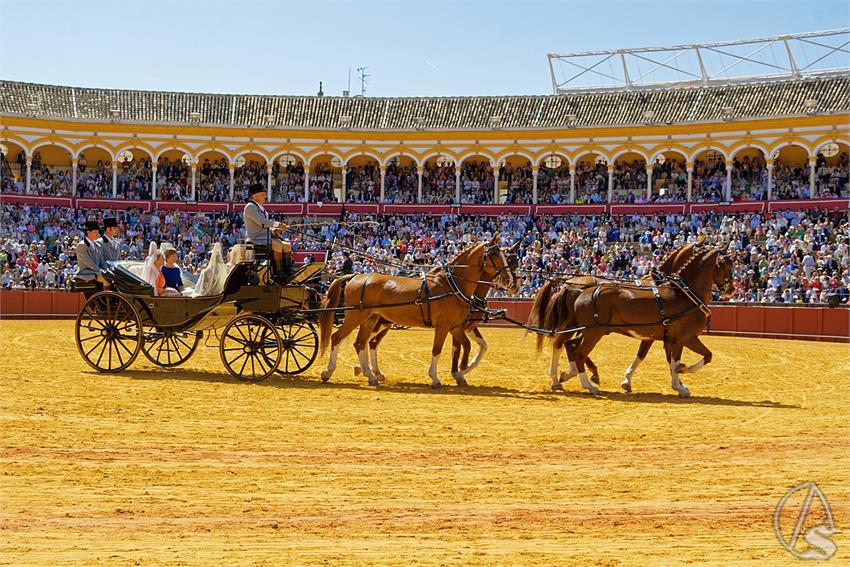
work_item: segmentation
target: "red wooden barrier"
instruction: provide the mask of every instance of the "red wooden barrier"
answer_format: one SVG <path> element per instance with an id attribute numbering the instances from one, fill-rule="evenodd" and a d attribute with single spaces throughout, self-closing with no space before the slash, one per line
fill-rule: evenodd
<path id="1" fill-rule="evenodd" d="M 835 308 L 807 306 L 774 306 L 739 304 L 716 304 L 712 307 L 712 318 L 709 333 L 757 337 L 826 340 L 850 342 L 850 310 L 846 307 Z M 83 294 L 61 291 L 33 290 L 29 291 L 15 290 L 2 290 L 0 294 L 0 318 L 75 318 L 84 301 Z M 489 306 L 495 309 L 506 309 L 510 318 L 525 323 L 528 319 L 531 308 L 531 300 L 492 300 Z M 306 252 L 299 252 L 300 257 Z"/>

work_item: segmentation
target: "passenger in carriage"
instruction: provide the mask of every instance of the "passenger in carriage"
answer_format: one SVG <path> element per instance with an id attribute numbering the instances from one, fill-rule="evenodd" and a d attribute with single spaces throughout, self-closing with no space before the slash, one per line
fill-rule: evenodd
<path id="1" fill-rule="evenodd" d="M 156 295 L 162 297 L 172 297 L 181 296 L 181 292 L 176 289 L 167 285 L 165 276 L 162 271 L 165 264 L 165 258 L 162 251 L 157 251 L 154 260 L 154 266 L 158 272 L 155 284 L 156 291 Z M 172 249 L 168 249 L 166 252 L 173 251 L 176 255 L 176 250 Z"/>
<path id="2" fill-rule="evenodd" d="M 270 245 L 278 277 L 284 282 L 290 278 L 292 273 L 292 249 L 290 243 L 279 236 L 280 230 L 286 230 L 286 225 L 272 220 L 262 205 L 266 199 L 266 190 L 260 183 L 249 186 L 249 200 L 243 211 L 243 217 L 246 233 L 246 238 L 256 245 L 264 246 Z M 274 233 L 270 238 L 268 234 L 270 228 Z"/>
<path id="3" fill-rule="evenodd" d="M 176 249 L 172 248 L 168 248 L 164 252 L 165 265 L 160 269 L 165 280 L 165 287 L 176 290 L 182 294 L 183 288 L 181 269 L 176 263 L 178 254 Z"/>
<path id="4" fill-rule="evenodd" d="M 100 230 L 98 221 L 86 221 L 84 226 L 85 234 L 85 238 L 76 245 L 77 267 L 76 277 L 85 281 L 96 281 L 102 284 L 104 288 L 108 288 L 109 285 L 102 273 L 101 265 L 103 264 L 101 247 L 99 242 Z"/>

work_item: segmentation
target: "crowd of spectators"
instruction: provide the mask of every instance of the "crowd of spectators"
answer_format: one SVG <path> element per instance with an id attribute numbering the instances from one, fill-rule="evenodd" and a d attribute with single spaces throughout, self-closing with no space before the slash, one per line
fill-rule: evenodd
<path id="1" fill-rule="evenodd" d="M 652 164 L 652 193 L 647 195 L 646 163 L 641 159 L 613 162 L 612 202 L 629 204 L 687 202 L 687 174 L 685 160 L 668 158 Z M 786 163 L 779 157 L 774 159 L 772 198 L 777 199 L 799 199 L 847 196 L 850 177 L 847 152 L 829 160 L 819 154 L 815 168 L 815 192 L 810 192 L 809 163 Z M 729 192 L 734 201 L 765 200 L 768 192 L 768 168 L 760 154 L 732 157 L 732 184 Z M 694 160 L 691 199 L 695 202 L 720 202 L 726 200 L 728 179 L 724 158 L 718 154 Z M 461 204 L 494 204 L 494 173 L 489 161 L 470 159 L 460 165 Z M 608 164 L 603 160 L 589 162 L 582 160 L 575 167 L 575 204 L 602 204 L 608 201 Z M 227 159 L 205 159 L 197 167 L 195 201 L 230 201 L 230 173 Z M 39 152 L 34 153 L 31 169 L 31 194 L 66 197 L 72 193 L 72 167 L 44 164 Z M 150 199 L 152 192 L 152 165 L 149 159 L 135 159 L 119 163 L 116 196 L 127 200 Z M 431 162 L 423 167 L 422 200 L 423 204 L 453 204 L 457 202 L 455 164 L 441 165 Z M 503 164 L 499 171 L 500 190 L 495 202 L 514 204 L 531 204 L 533 200 L 533 168 L 528 162 L 524 165 Z M 158 198 L 164 200 L 189 200 L 191 196 L 191 169 L 184 161 L 161 158 L 158 163 L 157 182 Z M 380 201 L 380 169 L 377 161 L 369 164 L 348 167 L 346 175 L 346 201 L 358 203 L 376 203 Z M 77 192 L 82 197 L 112 197 L 112 168 L 110 162 L 101 160 L 89 165 L 82 153 L 78 163 Z M 402 166 L 397 162 L 387 166 L 384 203 L 417 203 L 418 175 L 415 165 Z M 304 202 L 304 166 L 296 164 L 283 166 L 277 163 L 272 166 L 272 202 Z M 568 164 L 556 168 L 538 167 L 538 204 L 564 204 L 570 202 L 570 177 Z M 310 202 L 338 202 L 334 168 L 329 164 L 318 164 L 311 170 L 308 191 Z M 241 203 L 247 196 L 247 187 L 254 183 L 267 184 L 267 169 L 264 163 L 249 161 L 234 170 L 234 200 Z M 5 159 L 0 185 L 3 193 L 25 193 L 25 181 L 22 175 L 14 175 Z M 19 163 L 19 171 L 25 171 L 25 164 Z"/>
<path id="2" fill-rule="evenodd" d="M 349 220 L 376 220 L 376 224 L 339 225 L 307 220 L 307 226 L 290 236 L 296 249 L 323 249 L 336 240 L 328 269 L 330 274 L 341 261 L 344 248 L 353 252 L 356 271 L 384 271 L 386 262 L 413 268 L 448 259 L 471 242 L 501 231 L 505 245 L 520 240 L 521 296 L 530 297 L 550 274 L 583 273 L 631 279 L 642 275 L 671 248 L 706 235 L 711 242 L 727 243 L 735 263 L 736 291 L 732 301 L 747 302 L 824 303 L 832 293 L 846 304 L 850 279 L 850 228 L 846 214 L 818 212 L 744 213 L 725 215 L 709 211 L 687 215 L 664 214 L 632 216 L 536 216 L 508 215 L 493 217 L 463 215 L 353 217 Z M 103 211 L 6 204 L 0 207 L 0 283 L 7 288 L 67 288 L 75 268 L 75 246 L 83 223 L 89 215 L 103 215 Z M 122 256 L 142 260 L 151 241 L 172 243 L 178 250 L 181 269 L 196 274 L 205 264 L 213 243 L 221 242 L 225 250 L 245 238 L 240 215 L 161 211 L 150 213 L 131 208 L 119 214 Z"/>

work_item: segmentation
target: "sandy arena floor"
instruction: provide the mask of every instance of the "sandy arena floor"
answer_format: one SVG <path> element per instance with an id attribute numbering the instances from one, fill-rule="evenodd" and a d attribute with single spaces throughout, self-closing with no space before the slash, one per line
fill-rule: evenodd
<path id="1" fill-rule="evenodd" d="M 850 421 L 848 417 L 848 346 L 836 344 L 706 337 L 716 360 L 699 374 L 683 376 L 695 397 L 682 401 L 672 393 L 661 349 L 656 345 L 634 380 L 635 394 L 619 393 L 618 384 L 638 345 L 629 338 L 608 338 L 594 356 L 602 369 L 604 394 L 595 399 L 581 392 L 574 378 L 558 396 L 547 390 L 548 355 L 538 359 L 518 330 L 486 329 L 492 350 L 465 390 L 452 385 L 445 354 L 440 372 L 446 388 L 432 392 L 426 374 L 431 338 L 424 330 L 390 334 L 381 357 L 390 382 L 376 390 L 352 375 L 353 349 L 347 344 L 332 384 L 318 382 L 322 359 L 301 379 L 274 378 L 257 385 L 237 382 L 226 373 L 214 348 L 202 348 L 181 370 L 156 369 L 141 356 L 123 375 L 99 375 L 90 370 L 75 350 L 71 321 L 1 321 L 0 468 L 0 564 L 18 565 L 538 565 L 797 565 L 775 539 L 772 522 L 775 504 L 791 485 L 815 480 L 829 499 L 839 530 L 834 564 L 847 564 L 850 553 Z"/>

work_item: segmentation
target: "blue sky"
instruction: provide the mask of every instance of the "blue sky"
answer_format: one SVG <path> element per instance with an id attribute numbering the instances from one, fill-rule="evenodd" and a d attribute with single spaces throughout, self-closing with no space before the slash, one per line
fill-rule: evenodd
<path id="1" fill-rule="evenodd" d="M 349 66 L 352 70 L 352 91 L 360 93 L 355 68 L 368 64 L 367 96 L 423 96 L 535 94 L 552 92 L 546 53 L 707 42 L 838 28 L 850 25 L 849 3 L 826 0 L 614 2 L 603 1 L 561 2 L 236 2 L 197 1 L 169 2 L 56 2 L 0 0 L 0 79 L 109 88 L 264 94 L 315 94 L 320 80 L 327 95 L 339 95 L 346 86 Z"/>

